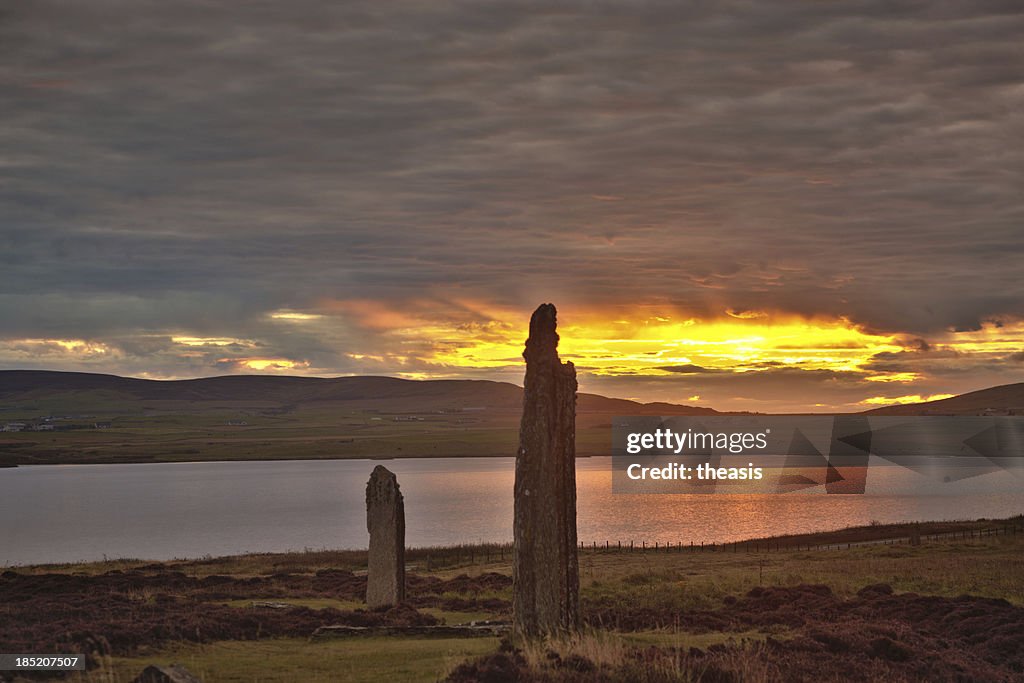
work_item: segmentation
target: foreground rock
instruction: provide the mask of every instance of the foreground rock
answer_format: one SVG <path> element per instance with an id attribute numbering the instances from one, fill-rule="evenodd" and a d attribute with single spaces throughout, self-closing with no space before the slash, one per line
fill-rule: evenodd
<path id="1" fill-rule="evenodd" d="M 314 631 L 311 638 L 318 639 L 379 636 L 419 636 L 445 638 L 458 637 L 498 637 L 508 632 L 511 628 L 511 624 L 501 621 L 482 621 L 455 625 L 417 625 L 362 627 L 339 625 L 323 626 Z"/>
<path id="2" fill-rule="evenodd" d="M 533 314 L 525 350 L 526 370 L 519 450 L 516 461 L 514 500 L 513 614 L 515 632 L 528 638 L 578 630 L 579 624 L 579 581 L 577 547 L 575 467 L 575 409 L 577 382 L 573 363 L 561 363 L 557 352 L 556 311 L 552 304 L 542 304 Z"/>
<path id="3" fill-rule="evenodd" d="M 367 528 L 370 536 L 369 545 L 366 601 L 369 608 L 389 607 L 400 604 L 405 598 L 405 526 L 404 503 L 395 474 L 379 464 L 373 471 L 366 488 Z"/>
<path id="4" fill-rule="evenodd" d="M 150 665 L 145 669 L 134 679 L 133 683 L 202 683 L 201 679 L 195 676 L 181 665 L 172 664 L 167 666 Z"/>

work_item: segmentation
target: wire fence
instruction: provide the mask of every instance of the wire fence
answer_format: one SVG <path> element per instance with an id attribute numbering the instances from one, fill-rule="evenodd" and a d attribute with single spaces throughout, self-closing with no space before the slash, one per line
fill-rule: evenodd
<path id="1" fill-rule="evenodd" d="M 612 541 L 580 543 L 579 550 L 586 552 L 625 553 L 635 552 L 676 553 L 720 552 L 725 553 L 758 553 L 837 550 L 870 545 L 918 545 L 926 541 L 979 539 L 998 536 L 1012 536 L 1024 533 L 1020 524 L 1006 524 L 1000 526 L 935 533 L 915 533 L 912 528 L 906 535 L 883 538 L 825 542 L 786 538 L 749 540 L 721 543 L 689 542 L 658 542 Z"/>
<path id="2" fill-rule="evenodd" d="M 748 553 L 759 554 L 783 552 L 810 552 L 849 549 L 862 546 L 895 545 L 919 545 L 926 542 L 978 540 L 1009 536 L 1024 535 L 1024 520 L 1014 521 L 978 528 L 966 528 L 924 534 L 912 525 L 906 525 L 886 537 L 844 539 L 828 541 L 817 538 L 786 537 L 746 540 L 722 543 L 691 542 L 633 541 L 612 540 L 583 542 L 579 543 L 579 551 L 586 554 L 625 553 Z M 513 545 L 509 543 L 491 543 L 408 549 L 406 558 L 418 567 L 429 571 L 456 566 L 510 562 L 513 556 Z M 869 526 L 860 536 L 871 535 Z"/>

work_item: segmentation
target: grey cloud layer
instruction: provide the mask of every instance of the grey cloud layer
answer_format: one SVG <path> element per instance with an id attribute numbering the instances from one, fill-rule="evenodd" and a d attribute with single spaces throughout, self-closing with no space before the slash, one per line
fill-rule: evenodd
<path id="1" fill-rule="evenodd" d="M 1024 315 L 1019 263 L 1024 247 L 1024 11 L 1017 2 L 411 3 L 26 2 L 0 18 L 0 238 L 0 315 L 3 337 L 122 337 L 145 331 L 271 336 L 279 352 L 318 341 L 268 331 L 260 320 L 269 309 L 308 308 L 324 298 L 401 300 L 412 293 L 443 298 L 455 291 L 504 306 L 525 307 L 549 298 L 573 307 L 663 301 L 705 315 L 759 308 L 846 316 L 873 329 L 927 334 L 948 327 L 971 329 L 986 315 Z M 367 333 L 351 329 L 331 341 L 356 344 Z"/>

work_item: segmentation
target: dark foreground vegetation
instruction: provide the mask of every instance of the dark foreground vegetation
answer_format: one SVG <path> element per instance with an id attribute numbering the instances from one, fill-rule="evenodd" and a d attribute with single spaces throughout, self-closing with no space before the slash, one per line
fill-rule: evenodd
<path id="1" fill-rule="evenodd" d="M 63 680 L 90 682 L 130 681 L 146 664 L 180 662 L 207 681 L 640 681 L 1024 681 L 1024 533 L 953 534 L 911 545 L 905 542 L 834 546 L 828 551 L 784 549 L 767 552 L 621 552 L 587 549 L 581 555 L 582 608 L 587 628 L 580 636 L 530 645 L 493 638 L 374 636 L 323 640 L 309 638 L 318 627 L 328 625 L 408 627 L 510 618 L 509 555 L 492 546 L 412 551 L 407 604 L 390 610 L 366 611 L 361 603 L 365 588 L 365 552 L 332 552 L 257 555 L 157 563 L 133 561 L 7 569 L 0 576 L 0 652 L 85 653 L 90 671 Z M 898 528 L 868 527 L 841 536 L 864 541 L 891 539 Z M 1005 529 L 1019 520 L 962 523 L 961 530 Z M 834 533 L 811 546 L 838 540 Z"/>

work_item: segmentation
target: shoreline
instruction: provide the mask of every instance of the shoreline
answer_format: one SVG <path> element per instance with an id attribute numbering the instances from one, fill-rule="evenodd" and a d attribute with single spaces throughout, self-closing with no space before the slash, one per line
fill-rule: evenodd
<path id="1" fill-rule="evenodd" d="M 515 458 L 515 454 L 494 454 L 488 455 L 461 453 L 441 455 L 408 455 L 333 457 L 279 457 L 220 459 L 150 459 L 140 460 L 102 459 L 66 462 L 48 460 L 40 462 L 24 463 L 10 463 L 0 462 L 0 469 L 10 469 L 22 467 L 51 466 L 107 465 L 189 464 L 206 463 L 244 463 L 267 462 L 310 461 L 372 461 L 409 460 L 422 460 L 452 458 L 464 459 L 473 458 L 501 459 L 506 458 Z M 612 457 L 611 454 L 586 453 L 576 455 L 577 460 L 598 457 Z"/>
<path id="2" fill-rule="evenodd" d="M 0 463 L 0 469 L 11 469 L 23 467 L 78 466 L 113 465 L 145 465 L 168 464 L 233 463 L 339 461 L 365 461 L 370 462 L 400 460 L 424 460 L 454 458 L 460 459 L 479 458 L 496 459 L 515 458 L 515 454 L 504 455 L 455 454 L 453 455 L 403 455 L 368 457 L 364 456 L 352 457 L 325 457 L 321 458 L 299 457 L 281 457 L 224 459 L 166 460 L 161 459 L 143 460 L 107 460 L 62 462 L 50 461 L 34 463 Z M 576 459 L 587 459 L 595 457 L 613 457 L 610 455 L 576 455 Z"/>
<path id="3" fill-rule="evenodd" d="M 981 518 L 970 520 L 939 520 L 854 526 L 825 531 L 749 538 L 727 543 L 698 546 L 635 545 L 631 548 L 584 543 L 580 547 L 581 554 L 631 554 L 744 553 L 811 552 L 871 545 L 881 545 L 909 539 L 915 531 L 923 538 L 933 537 L 937 540 L 956 539 L 964 535 L 971 538 L 995 534 L 1024 536 L 1024 513 L 1009 517 L 996 519 Z M 144 567 L 193 567 L 206 565 L 287 564 L 301 564 L 307 560 L 332 558 L 344 565 L 357 566 L 365 563 L 367 549 L 329 549 L 325 548 L 280 552 L 256 552 L 231 555 L 174 558 L 163 560 L 140 558 L 108 558 L 101 560 L 10 565 L 0 565 L 0 570 L 38 572 L 110 567 L 125 569 Z M 511 558 L 512 543 L 473 543 L 406 548 L 406 556 L 413 570 L 429 556 L 435 563 L 450 557 L 470 559 Z"/>

